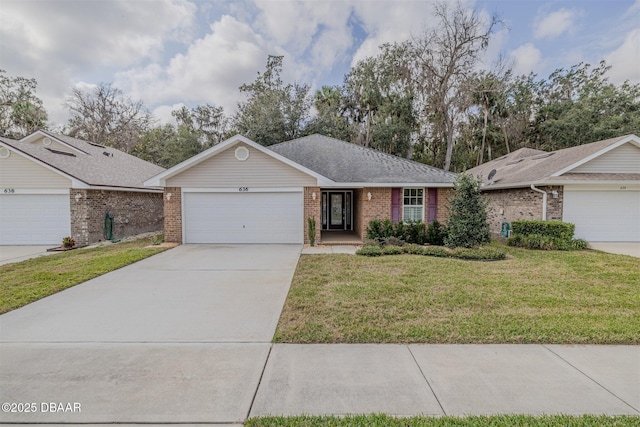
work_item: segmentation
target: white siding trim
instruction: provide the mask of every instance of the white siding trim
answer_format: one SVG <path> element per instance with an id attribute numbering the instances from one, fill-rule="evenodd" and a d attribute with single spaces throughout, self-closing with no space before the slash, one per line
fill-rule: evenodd
<path id="1" fill-rule="evenodd" d="M 629 136 L 599 151 L 578 161 L 551 175 L 552 177 L 556 177 L 568 172 L 612 150 L 626 143 L 631 143 L 636 145 L 640 147 L 640 138 L 634 135 L 629 135 Z"/>

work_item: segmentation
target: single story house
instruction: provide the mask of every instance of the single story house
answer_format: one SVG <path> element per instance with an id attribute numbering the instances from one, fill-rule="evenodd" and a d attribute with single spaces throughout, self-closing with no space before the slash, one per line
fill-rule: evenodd
<path id="1" fill-rule="evenodd" d="M 162 230 L 163 218 L 162 189 L 143 186 L 144 180 L 159 173 L 164 169 L 118 150 L 70 137 L 46 131 L 37 131 L 19 140 L 0 138 L 0 245 L 10 245 L 61 244 L 63 237 L 72 236 L 78 245 L 86 245 L 103 239 L 106 214 L 113 216 L 113 222 L 106 221 L 112 228 L 113 238 L 120 238 L 145 232 Z"/>
<path id="2" fill-rule="evenodd" d="M 339 140 L 317 134 L 266 147 L 239 135 L 231 138 L 147 180 L 146 185 L 164 187 L 165 219 L 165 241 L 182 243 L 309 243 L 308 218 L 314 218 L 316 225 L 315 239 L 317 243 L 337 232 L 361 239 L 366 237 L 366 229 L 371 219 L 446 221 L 448 196 L 457 175 L 433 167 Z"/>
<path id="3" fill-rule="evenodd" d="M 492 231 L 496 233 L 500 232 L 502 223 L 517 220 L 558 220 L 576 224 L 575 237 L 590 241 L 621 241 L 640 242 L 640 138 L 635 135 L 628 135 L 550 152 L 523 148 L 469 170 L 468 173 L 481 177 L 483 191 L 489 202 L 488 213 Z"/>

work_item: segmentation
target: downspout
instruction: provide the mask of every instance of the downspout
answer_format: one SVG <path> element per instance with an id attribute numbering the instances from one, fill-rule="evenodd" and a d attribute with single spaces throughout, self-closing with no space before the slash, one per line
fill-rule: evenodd
<path id="1" fill-rule="evenodd" d="M 547 192 L 544 191 L 540 189 L 536 188 L 534 184 L 531 184 L 530 188 L 534 191 L 538 192 L 543 194 L 543 199 L 542 216 L 542 220 L 545 221 L 547 220 Z"/>

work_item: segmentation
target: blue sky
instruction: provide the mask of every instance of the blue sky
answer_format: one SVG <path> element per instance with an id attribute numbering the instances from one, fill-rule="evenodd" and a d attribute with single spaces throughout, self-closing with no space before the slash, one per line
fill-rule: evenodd
<path id="1" fill-rule="evenodd" d="M 161 121 L 168 121 L 173 108 L 209 103 L 223 106 L 231 114 L 242 97 L 237 86 L 253 80 L 264 68 L 268 54 L 285 55 L 284 80 L 310 83 L 314 90 L 322 86 L 339 84 L 352 64 L 369 55 L 374 55 L 380 43 L 406 40 L 434 24 L 431 0 L 321 0 L 305 1 L 271 0 L 0 0 L 0 67 L 13 76 L 35 77 L 38 81 L 38 94 L 44 101 L 54 127 L 67 119 L 64 101 L 73 87 L 89 89 L 101 82 L 112 82 L 134 99 L 140 99 Z M 626 80 L 640 83 L 640 0 L 586 0 L 580 1 L 544 0 L 465 0 L 461 3 L 486 15 L 497 13 L 507 25 L 497 31 L 483 59 L 487 67 L 501 55 L 510 60 L 518 74 L 536 73 L 544 78 L 557 68 L 567 68 L 582 61 L 595 64 L 604 58 L 612 67 L 609 78 L 618 84 Z"/>

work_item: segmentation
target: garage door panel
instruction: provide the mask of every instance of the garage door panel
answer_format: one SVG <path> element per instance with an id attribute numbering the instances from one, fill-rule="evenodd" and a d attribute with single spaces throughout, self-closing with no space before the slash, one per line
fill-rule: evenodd
<path id="1" fill-rule="evenodd" d="M 9 245 L 60 244 L 63 237 L 70 236 L 70 203 L 68 194 L 12 194 L 10 195 L 0 195 L 0 244 Z"/>
<path id="2" fill-rule="evenodd" d="M 185 243 L 303 243 L 303 201 L 301 192 L 271 192 L 269 193 L 187 193 L 183 194 L 184 206 Z"/>
<path id="3" fill-rule="evenodd" d="M 584 191 L 566 190 L 564 194 L 563 220 L 576 225 L 575 237 L 591 241 L 640 241 L 640 191 Z"/>

